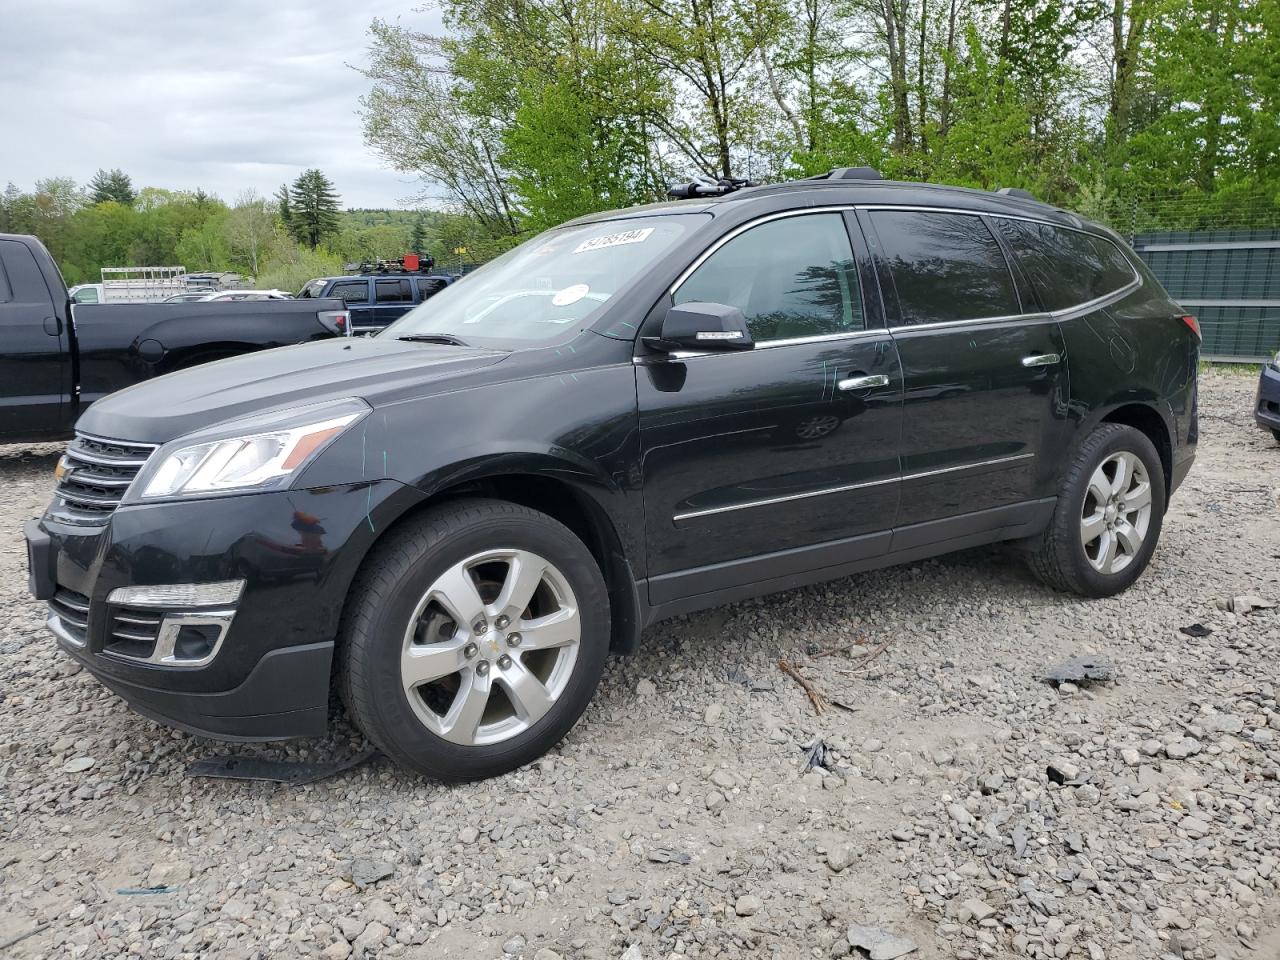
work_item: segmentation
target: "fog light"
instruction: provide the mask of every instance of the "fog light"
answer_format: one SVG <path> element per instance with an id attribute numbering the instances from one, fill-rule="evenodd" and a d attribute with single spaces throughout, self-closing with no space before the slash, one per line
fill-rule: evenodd
<path id="1" fill-rule="evenodd" d="M 245 579 L 199 584 L 181 584 L 123 587 L 114 589 L 108 596 L 108 603 L 124 606 L 141 606 L 159 608 L 183 608 L 217 606 L 233 606 L 238 602 L 245 586 Z"/>

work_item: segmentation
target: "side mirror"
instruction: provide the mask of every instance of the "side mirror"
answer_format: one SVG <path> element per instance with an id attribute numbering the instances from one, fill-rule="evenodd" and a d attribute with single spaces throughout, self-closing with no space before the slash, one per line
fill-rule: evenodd
<path id="1" fill-rule="evenodd" d="M 754 345 L 744 314 L 739 308 L 719 303 L 703 302 L 689 302 L 670 307 L 663 321 L 660 338 L 646 338 L 646 343 L 659 349 L 672 350 L 723 351 L 752 349 Z"/>

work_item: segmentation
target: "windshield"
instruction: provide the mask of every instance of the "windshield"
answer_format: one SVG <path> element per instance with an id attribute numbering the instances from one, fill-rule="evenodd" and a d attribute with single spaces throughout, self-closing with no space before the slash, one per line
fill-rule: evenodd
<path id="1" fill-rule="evenodd" d="M 517 342 L 548 341 L 578 328 L 622 288 L 641 273 L 688 230 L 704 220 L 702 214 L 626 218 L 549 231 L 517 247 L 423 302 L 379 335 L 391 337 L 424 337 L 436 335 L 471 345 L 502 346 Z"/>

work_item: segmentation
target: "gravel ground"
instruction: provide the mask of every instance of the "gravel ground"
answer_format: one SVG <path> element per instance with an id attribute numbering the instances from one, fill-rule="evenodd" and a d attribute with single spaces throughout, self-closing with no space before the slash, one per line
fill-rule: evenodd
<path id="1" fill-rule="evenodd" d="M 1254 379 L 1213 373 L 1202 380 L 1203 435 L 1198 465 L 1173 502 L 1152 569 L 1122 598 L 1085 603 L 1045 590 L 1007 553 L 985 549 L 761 599 L 656 625 L 637 657 L 612 663 L 592 708 L 566 741 L 537 765 L 495 781 L 452 788 L 416 780 L 378 760 L 303 788 L 188 778 L 187 763 L 226 748 L 159 727 L 133 714 L 53 648 L 38 604 L 27 598 L 18 523 L 41 512 L 49 494 L 54 448 L 0 449 L 9 536 L 0 563 L 0 955 L 8 957 L 327 957 L 605 958 L 865 956 L 849 942 L 888 933 L 917 945 L 913 958 L 1012 956 L 1110 958 L 1280 957 L 1280 716 L 1275 685 L 1280 658 L 1280 609 L 1228 612 L 1218 603 L 1243 594 L 1280 601 L 1280 448 L 1248 419 Z M 1040 679 L 1047 666 L 1080 652 L 1114 663 L 1114 680 L 1056 688 Z M 328 740 L 233 750 L 273 757 L 346 757 L 364 745 L 342 724 Z M 784 656 L 834 704 L 818 716 L 800 685 L 776 666 Z M 1202 638 L 1178 632 L 1196 622 L 1213 631 Z M 120 890 L 154 886 L 169 892 L 129 896 Z M 890 940 L 872 956 L 896 956 Z"/>

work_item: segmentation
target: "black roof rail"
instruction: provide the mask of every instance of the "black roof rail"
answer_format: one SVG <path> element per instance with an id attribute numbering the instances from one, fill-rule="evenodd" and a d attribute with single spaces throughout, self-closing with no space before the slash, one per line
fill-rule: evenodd
<path id="1" fill-rule="evenodd" d="M 676 199 L 691 199 L 699 197 L 722 196 L 747 187 L 759 186 L 758 182 L 743 178 L 722 177 L 715 179 L 702 175 L 687 183 L 670 185 L 667 196 Z"/>
<path id="2" fill-rule="evenodd" d="M 1034 195 L 1025 189 L 1009 187 L 1003 187 L 992 192 L 998 195 L 1018 199 L 1036 201 L 1037 199 Z"/>

